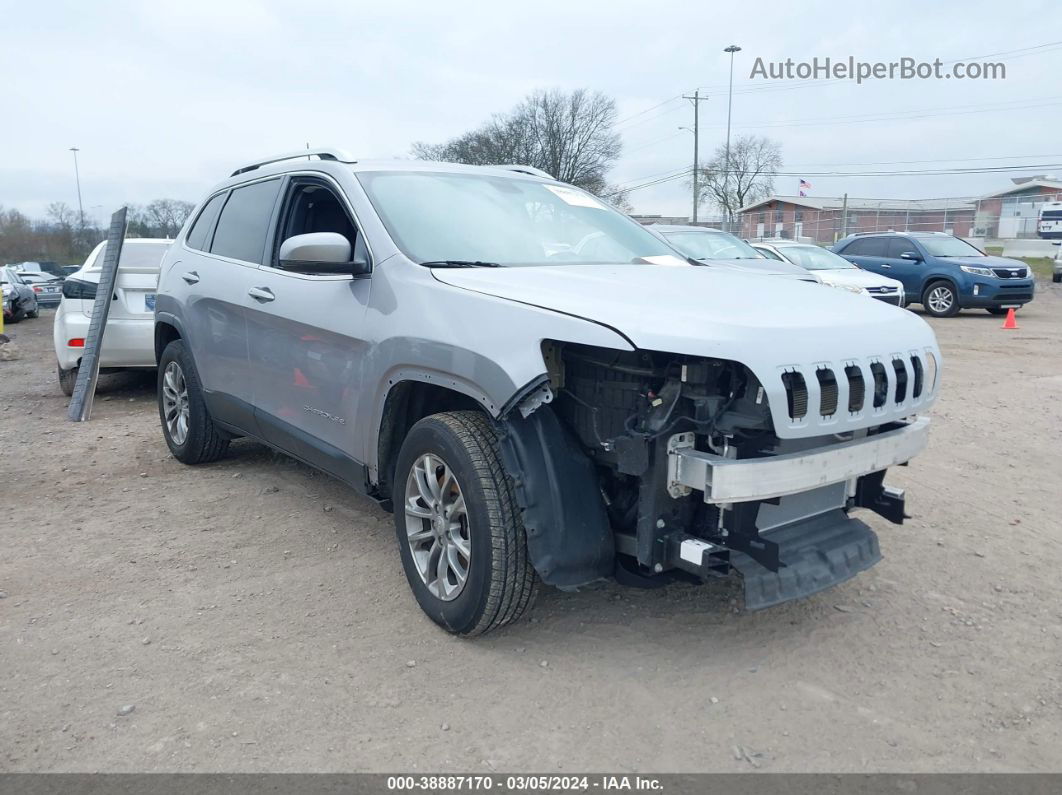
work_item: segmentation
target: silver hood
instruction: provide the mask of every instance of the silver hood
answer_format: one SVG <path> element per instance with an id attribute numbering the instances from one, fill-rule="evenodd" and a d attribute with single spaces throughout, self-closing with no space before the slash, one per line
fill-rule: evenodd
<path id="1" fill-rule="evenodd" d="M 823 289 L 820 285 L 694 266 L 618 265 L 573 265 L 432 270 L 436 280 L 453 286 L 583 318 L 619 331 L 637 348 L 733 360 L 750 367 L 767 392 L 778 435 L 792 438 L 843 432 L 905 417 L 935 400 L 937 384 L 927 377 L 929 353 L 937 364 L 941 358 L 933 332 L 921 318 L 907 311 L 840 290 Z M 805 417 L 790 418 L 782 372 L 799 370 L 807 384 L 808 412 Z M 847 412 L 850 387 L 855 387 L 845 375 L 846 366 L 859 367 L 868 397 L 861 411 Z M 825 417 L 819 412 L 831 403 L 820 395 L 818 370 L 831 369 L 837 378 L 837 409 Z M 877 409 L 871 406 L 874 381 L 873 362 L 882 362 L 888 382 L 888 401 Z M 920 395 L 912 396 L 917 368 L 922 371 Z M 908 383 L 901 400 L 897 384 L 905 375 Z"/>

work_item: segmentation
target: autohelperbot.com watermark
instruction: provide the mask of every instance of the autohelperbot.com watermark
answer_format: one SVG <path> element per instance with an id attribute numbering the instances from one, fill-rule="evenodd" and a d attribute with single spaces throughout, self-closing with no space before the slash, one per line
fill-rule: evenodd
<path id="1" fill-rule="evenodd" d="M 876 62 L 859 60 L 852 55 L 845 58 L 815 57 L 810 60 L 798 61 L 791 58 L 781 61 L 767 61 L 760 57 L 756 58 L 749 79 L 787 80 L 827 79 L 840 80 L 853 80 L 858 84 L 873 80 L 999 80 L 1006 79 L 1006 64 L 999 62 L 945 62 L 938 58 L 929 61 L 908 57 L 902 57 L 894 61 L 880 61 Z"/>

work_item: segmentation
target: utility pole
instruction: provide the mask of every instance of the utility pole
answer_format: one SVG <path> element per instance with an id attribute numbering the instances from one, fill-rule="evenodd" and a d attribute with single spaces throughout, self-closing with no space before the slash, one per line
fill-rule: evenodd
<path id="1" fill-rule="evenodd" d="M 73 154 L 74 161 L 77 190 L 79 209 L 79 214 L 80 228 L 84 230 L 84 216 L 79 176 L 78 159 L 77 154 L 79 151 L 79 147 L 71 147 L 70 150 Z"/>
<path id="2" fill-rule="evenodd" d="M 737 45 L 733 44 L 725 48 L 723 52 L 730 53 L 730 59 L 727 124 L 726 146 L 725 153 L 724 190 L 724 195 L 727 196 L 727 231 L 731 231 L 732 212 L 729 206 L 728 184 L 729 182 L 730 160 L 731 117 L 732 107 L 733 81 L 733 72 L 734 54 L 742 49 Z"/>
<path id="3" fill-rule="evenodd" d="M 693 198 L 692 221 L 695 225 L 698 220 L 698 216 L 699 194 L 698 190 L 699 168 L 699 101 L 708 101 L 708 97 L 699 97 L 699 89 L 695 91 L 693 96 L 684 95 L 683 98 L 691 101 L 694 109 L 694 126 L 693 128 L 694 140 L 693 173 Z"/>
<path id="4" fill-rule="evenodd" d="M 847 236 L 847 217 L 848 197 L 846 192 L 843 197 L 841 225 L 840 228 L 841 232 L 840 237 L 843 238 Z"/>

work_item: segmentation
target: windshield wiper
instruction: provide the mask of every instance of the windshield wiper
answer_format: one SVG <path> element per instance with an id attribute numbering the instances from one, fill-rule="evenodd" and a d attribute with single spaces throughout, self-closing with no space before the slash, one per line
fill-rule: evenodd
<path id="1" fill-rule="evenodd" d="M 463 268 L 486 267 L 496 268 L 502 266 L 498 263 L 481 261 L 457 260 L 442 260 L 438 261 L 428 261 L 419 263 L 421 266 L 433 268 Z"/>

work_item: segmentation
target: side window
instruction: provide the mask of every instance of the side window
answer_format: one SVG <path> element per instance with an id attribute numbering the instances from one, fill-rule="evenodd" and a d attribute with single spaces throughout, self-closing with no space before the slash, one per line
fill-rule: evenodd
<path id="1" fill-rule="evenodd" d="M 190 248 L 207 251 L 209 247 L 208 237 L 212 231 L 227 192 L 223 192 L 212 197 L 205 205 L 186 236 L 186 243 Z"/>
<path id="2" fill-rule="evenodd" d="M 888 252 L 887 256 L 890 258 L 900 258 L 901 254 L 908 252 L 918 254 L 916 246 L 909 239 L 901 237 L 889 239 Z"/>
<path id="3" fill-rule="evenodd" d="M 267 234 L 279 188 L 280 180 L 274 179 L 234 189 L 222 209 L 210 250 L 214 254 L 256 264 L 262 264 Z"/>
<path id="4" fill-rule="evenodd" d="M 762 255 L 767 258 L 778 261 L 782 261 L 782 258 L 772 250 L 763 248 L 757 248 L 756 250 Z"/>
<path id="5" fill-rule="evenodd" d="M 850 243 L 841 253 L 848 256 L 885 256 L 887 242 L 887 238 L 859 238 Z"/>
<path id="6" fill-rule="evenodd" d="M 321 232 L 333 232 L 343 235 L 351 244 L 352 257 L 367 256 L 367 250 L 363 240 L 342 202 L 332 189 L 323 182 L 310 179 L 296 179 L 291 184 L 280 222 L 279 229 L 270 263 L 276 268 L 280 245 L 284 240 L 297 235 Z"/>

